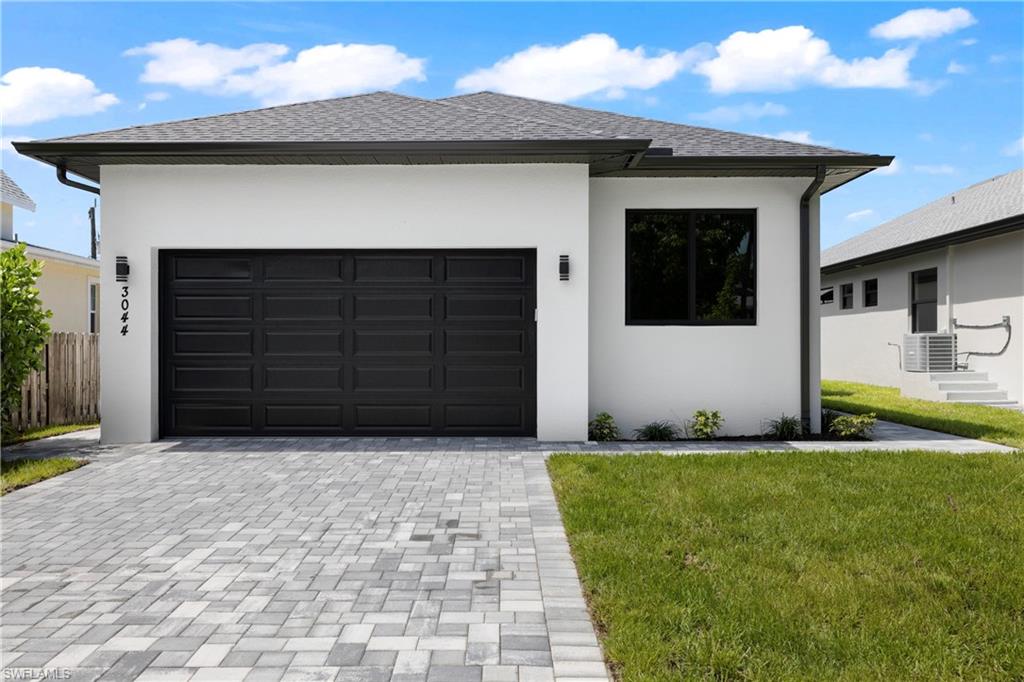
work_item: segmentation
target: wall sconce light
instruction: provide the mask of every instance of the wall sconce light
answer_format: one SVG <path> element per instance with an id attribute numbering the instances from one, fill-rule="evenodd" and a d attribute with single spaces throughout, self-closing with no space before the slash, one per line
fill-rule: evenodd
<path id="1" fill-rule="evenodd" d="M 560 255 L 559 260 L 559 277 L 560 281 L 568 281 L 569 279 L 570 270 L 569 255 Z"/>
<path id="2" fill-rule="evenodd" d="M 117 282 L 127 282 L 130 270 L 127 258 L 126 256 L 116 256 L 116 262 L 115 273 Z"/>

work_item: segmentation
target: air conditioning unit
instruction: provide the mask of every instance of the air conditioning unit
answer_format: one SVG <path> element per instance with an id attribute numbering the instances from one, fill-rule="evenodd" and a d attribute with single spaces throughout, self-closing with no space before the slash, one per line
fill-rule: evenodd
<path id="1" fill-rule="evenodd" d="M 956 335 L 951 333 L 919 333 L 904 335 L 903 346 L 903 370 L 911 372 L 951 372 L 956 371 Z"/>

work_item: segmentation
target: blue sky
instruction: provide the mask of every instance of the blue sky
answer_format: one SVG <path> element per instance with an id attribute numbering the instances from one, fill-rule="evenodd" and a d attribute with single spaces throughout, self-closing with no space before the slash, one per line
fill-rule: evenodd
<path id="1" fill-rule="evenodd" d="M 35 215 L 17 211 L 16 228 L 22 240 L 83 254 L 88 251 L 86 212 L 91 196 L 56 184 L 52 169 L 12 153 L 9 140 L 43 138 L 252 108 L 267 104 L 385 89 L 431 98 L 481 88 L 560 98 L 571 103 L 679 122 L 803 140 L 856 151 L 896 155 L 898 167 L 887 175 L 873 173 L 824 197 L 821 240 L 828 246 L 950 191 L 1021 166 L 1023 153 L 1022 3 L 944 4 L 874 3 L 489 4 L 179 3 L 2 3 L 3 166 L 40 205 Z"/>

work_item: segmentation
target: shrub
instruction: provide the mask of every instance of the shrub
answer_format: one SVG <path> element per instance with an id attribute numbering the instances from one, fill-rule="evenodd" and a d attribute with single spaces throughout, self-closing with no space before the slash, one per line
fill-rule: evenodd
<path id="1" fill-rule="evenodd" d="M 821 413 L 821 432 L 824 434 L 832 433 L 832 425 L 836 418 L 840 417 L 841 413 L 831 409 L 823 409 Z"/>
<path id="2" fill-rule="evenodd" d="M 699 410 L 694 413 L 692 420 L 688 423 L 688 430 L 695 438 L 707 440 L 713 439 L 725 421 L 717 410 Z"/>
<path id="3" fill-rule="evenodd" d="M 847 415 L 837 416 L 831 421 L 830 432 L 839 437 L 848 439 L 865 438 L 870 435 L 875 425 L 877 419 L 874 413 L 857 415 Z"/>
<path id="4" fill-rule="evenodd" d="M 589 422 L 588 435 L 589 440 L 596 441 L 612 441 L 620 438 L 620 432 L 612 416 L 606 412 L 599 412 L 591 422 Z"/>
<path id="5" fill-rule="evenodd" d="M 27 258 L 25 244 L 21 244 L 0 253 L 0 385 L 0 406 L 5 428 L 13 411 L 21 406 L 21 386 L 31 371 L 43 369 L 42 350 L 50 333 L 49 324 L 45 321 L 52 315 L 51 311 L 43 310 L 35 280 L 42 274 L 42 264 L 38 261 Z"/>
<path id="6" fill-rule="evenodd" d="M 656 421 L 644 425 L 633 432 L 638 440 L 649 441 L 668 441 L 675 440 L 678 435 L 678 431 L 675 425 L 667 421 Z"/>
<path id="7" fill-rule="evenodd" d="M 801 418 L 794 416 L 788 416 L 784 414 L 776 419 L 768 419 L 764 434 L 767 437 L 782 440 L 795 440 L 800 439 L 803 435 L 803 424 Z"/>

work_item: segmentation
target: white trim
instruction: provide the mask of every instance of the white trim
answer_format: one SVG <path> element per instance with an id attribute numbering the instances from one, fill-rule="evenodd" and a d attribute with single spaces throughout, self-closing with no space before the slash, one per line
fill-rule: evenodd
<path id="1" fill-rule="evenodd" d="M 86 330 L 90 333 L 99 333 L 101 319 L 100 318 L 100 298 L 101 294 L 100 283 L 100 278 L 97 276 L 87 276 L 86 299 L 86 310 L 87 314 L 86 325 Z M 98 287 L 97 296 L 97 306 L 94 311 L 92 307 L 92 286 Z M 93 328 L 92 320 L 94 313 L 96 320 L 96 329 Z"/>
<path id="2" fill-rule="evenodd" d="M 26 253 L 36 258 L 53 260 L 94 269 L 98 276 L 100 265 L 99 261 L 69 253 L 25 243 L 26 247 Z M 5 250 L 25 242 L 15 242 L 4 240 L 1 247 Z"/>

